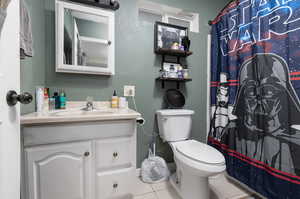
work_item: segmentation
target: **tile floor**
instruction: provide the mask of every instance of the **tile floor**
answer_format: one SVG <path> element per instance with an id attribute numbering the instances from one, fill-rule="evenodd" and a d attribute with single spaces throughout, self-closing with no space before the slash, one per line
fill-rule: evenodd
<path id="1" fill-rule="evenodd" d="M 212 193 L 211 195 L 211 199 L 254 199 L 250 193 L 237 186 L 231 182 L 222 174 L 214 177 L 210 179 L 210 185 Z M 149 184 L 143 183 L 138 177 L 136 180 L 136 192 L 133 194 L 135 195 L 133 199 L 181 199 L 177 194 L 175 190 L 174 190 L 169 182 L 164 182 L 156 184 Z"/>

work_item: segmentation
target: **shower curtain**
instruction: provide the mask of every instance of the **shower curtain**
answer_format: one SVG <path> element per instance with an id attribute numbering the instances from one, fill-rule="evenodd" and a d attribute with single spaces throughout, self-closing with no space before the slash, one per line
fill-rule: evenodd
<path id="1" fill-rule="evenodd" d="M 300 4 L 299 0 L 241 0 L 230 3 L 216 18 L 212 24 L 211 95 L 211 109 L 212 117 L 208 142 L 223 153 L 226 159 L 227 169 L 228 174 L 269 199 L 300 199 L 300 103 L 299 99 L 300 93 Z"/>

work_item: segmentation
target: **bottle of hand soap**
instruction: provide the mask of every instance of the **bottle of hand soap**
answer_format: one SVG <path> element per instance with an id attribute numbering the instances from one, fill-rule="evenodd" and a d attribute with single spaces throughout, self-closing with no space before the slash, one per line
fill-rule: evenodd
<path id="1" fill-rule="evenodd" d="M 111 102 L 111 108 L 118 108 L 118 104 L 119 100 L 115 89 L 114 91 Z"/>

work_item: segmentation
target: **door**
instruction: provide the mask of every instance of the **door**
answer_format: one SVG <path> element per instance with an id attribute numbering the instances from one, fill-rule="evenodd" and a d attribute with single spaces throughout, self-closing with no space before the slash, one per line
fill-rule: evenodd
<path id="1" fill-rule="evenodd" d="M 60 144 L 49 145 L 27 148 L 25 149 L 27 166 L 27 175 L 28 179 L 26 180 L 27 184 L 27 199 L 91 199 L 91 142 L 80 142 L 80 143 Z"/>
<path id="2" fill-rule="evenodd" d="M 1 33 L 0 44 L 0 118 L 0 197 L 4 199 L 20 199 L 20 108 L 18 104 L 15 106 L 8 106 L 6 102 L 6 94 L 10 89 L 19 92 L 20 86 L 20 72 L 19 49 L 19 7 L 18 0 L 12 0 L 7 9 L 7 16 Z"/>

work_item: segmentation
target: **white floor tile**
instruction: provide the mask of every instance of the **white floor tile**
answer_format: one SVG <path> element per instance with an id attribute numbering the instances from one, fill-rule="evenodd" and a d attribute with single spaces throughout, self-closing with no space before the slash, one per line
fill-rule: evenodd
<path id="1" fill-rule="evenodd" d="M 135 188 L 134 189 L 134 193 L 132 193 L 136 196 L 143 195 L 148 193 L 152 193 L 153 191 L 152 187 L 149 185 L 151 184 L 143 183 L 140 178 L 137 177 L 136 180 Z"/>
<path id="2" fill-rule="evenodd" d="M 172 187 L 168 187 L 167 189 L 163 190 L 156 191 L 156 192 L 158 199 L 181 199 L 180 196 L 178 196 L 176 192 Z"/>
<path id="3" fill-rule="evenodd" d="M 153 193 L 155 192 L 146 194 L 142 195 L 136 196 L 132 199 L 157 199 L 157 197 L 155 193 Z"/>
<path id="4" fill-rule="evenodd" d="M 165 181 L 163 182 L 152 184 L 151 185 L 152 189 L 155 191 L 163 190 L 168 188 L 172 186 L 171 185 L 169 181 Z"/>

